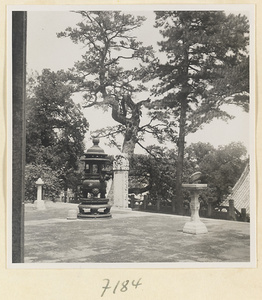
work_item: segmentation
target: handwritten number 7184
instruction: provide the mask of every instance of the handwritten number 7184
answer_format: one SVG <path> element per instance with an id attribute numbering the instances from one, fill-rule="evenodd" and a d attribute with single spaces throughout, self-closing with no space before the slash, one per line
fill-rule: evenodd
<path id="1" fill-rule="evenodd" d="M 136 289 L 141 285 L 142 285 L 141 280 L 141 278 L 138 279 L 140 280 L 131 280 L 133 281 L 127 280 L 121 282 L 120 279 L 115 285 L 111 286 L 110 284 L 110 280 L 108 279 L 104 279 L 105 282 L 106 280 L 106 285 L 102 287 L 103 290 L 101 296 L 102 297 L 104 296 L 106 291 L 113 288 L 112 292 L 114 295 L 117 291 L 118 289 L 120 292 L 124 292 L 128 291 L 128 289 L 132 287 Z"/>

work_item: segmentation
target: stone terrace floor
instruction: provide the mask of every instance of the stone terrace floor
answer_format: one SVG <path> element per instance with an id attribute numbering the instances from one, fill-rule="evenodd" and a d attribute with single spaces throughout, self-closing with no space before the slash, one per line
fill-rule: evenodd
<path id="1" fill-rule="evenodd" d="M 47 202 L 45 211 L 37 211 L 32 204 L 25 204 L 25 263 L 155 263 L 159 262 L 172 263 L 203 262 L 250 262 L 250 224 L 239 222 L 210 219 L 201 219 L 206 225 L 209 233 L 198 235 L 185 234 L 182 230 L 184 225 L 191 218 L 182 216 L 133 211 L 123 211 L 112 208 L 112 219 L 87 219 L 67 220 L 68 210 L 77 208 L 77 204 Z"/>

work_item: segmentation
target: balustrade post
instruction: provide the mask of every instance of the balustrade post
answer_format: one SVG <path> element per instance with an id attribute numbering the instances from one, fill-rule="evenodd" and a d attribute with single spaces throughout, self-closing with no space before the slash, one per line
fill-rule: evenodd
<path id="1" fill-rule="evenodd" d="M 143 206 L 144 210 L 148 209 L 147 208 L 148 196 L 149 195 L 144 195 Z"/>
<path id="2" fill-rule="evenodd" d="M 235 200 L 231 199 L 229 201 L 229 208 L 228 215 L 230 220 L 236 220 L 234 206 L 234 201 Z"/>

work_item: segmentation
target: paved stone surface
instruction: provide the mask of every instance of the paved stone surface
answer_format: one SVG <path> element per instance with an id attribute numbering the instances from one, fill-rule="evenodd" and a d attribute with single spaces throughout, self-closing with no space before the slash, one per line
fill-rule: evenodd
<path id="1" fill-rule="evenodd" d="M 77 204 L 47 202 L 45 211 L 38 211 L 30 204 L 26 204 L 25 215 L 25 263 L 117 263 L 172 262 L 250 262 L 250 227 L 248 223 L 209 219 L 201 219 L 208 228 L 208 233 L 199 235 L 184 234 L 182 230 L 185 223 L 189 221 L 189 217 L 142 212 L 132 211 L 124 211 L 112 209 L 112 219 L 87 219 L 67 220 L 68 210 L 77 209 Z"/>

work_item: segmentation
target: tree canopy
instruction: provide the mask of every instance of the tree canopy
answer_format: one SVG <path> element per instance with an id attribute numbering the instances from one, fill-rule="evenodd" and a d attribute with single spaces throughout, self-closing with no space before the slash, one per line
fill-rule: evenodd
<path id="1" fill-rule="evenodd" d="M 50 169 L 54 171 L 52 174 L 62 180 L 68 185 L 72 180 L 70 174 L 78 169 L 78 161 L 84 150 L 84 145 L 83 141 L 88 127 L 88 123 L 81 110 L 80 106 L 75 104 L 71 98 L 72 94 L 72 88 L 66 82 L 64 71 L 55 72 L 45 69 L 35 78 L 29 78 L 27 98 L 26 101 L 26 163 L 33 165 L 41 165 L 43 168 L 32 167 L 27 170 L 36 170 L 38 177 L 43 176 L 44 170 Z"/>
<path id="2" fill-rule="evenodd" d="M 74 85 L 76 91 L 81 92 L 85 101 L 84 108 L 96 106 L 106 109 L 110 108 L 112 118 L 119 124 L 113 128 L 107 128 L 108 136 L 121 132 L 124 136 L 124 141 L 122 147 L 122 152 L 132 155 L 141 130 L 140 126 L 141 108 L 148 100 L 135 97 L 147 89 L 142 82 L 144 76 L 145 66 L 153 56 L 152 47 L 144 47 L 133 35 L 133 31 L 141 26 L 145 18 L 143 17 L 136 17 L 130 14 L 125 14 L 119 11 L 79 11 L 83 18 L 83 22 L 78 23 L 76 28 L 68 28 L 63 32 L 59 33 L 57 37 L 67 37 L 71 38 L 73 42 L 83 44 L 86 49 L 86 53 L 82 56 L 82 60 L 75 63 L 74 68 L 69 71 L 69 77 Z"/>
<path id="3" fill-rule="evenodd" d="M 34 93 L 27 98 L 26 105 L 26 118 L 27 124 L 26 128 L 27 154 L 26 161 L 29 163 L 42 160 L 46 164 L 51 165 L 57 169 L 65 167 L 67 163 L 69 168 L 77 169 L 77 158 L 83 153 L 84 147 L 83 141 L 88 127 L 87 121 L 83 115 L 80 105 L 76 105 L 71 98 L 72 90 L 69 85 L 65 84 L 64 73 L 60 72 L 56 73 L 46 69 L 43 69 L 42 74 L 37 77 L 36 84 L 34 88 Z"/>
<path id="4" fill-rule="evenodd" d="M 245 147 L 240 143 L 233 142 L 227 145 L 221 146 L 217 148 L 208 143 L 197 142 L 185 148 L 185 154 L 183 178 L 183 183 L 189 183 L 189 177 L 198 170 L 202 173 L 201 180 L 202 183 L 208 183 L 208 189 L 201 193 L 202 202 L 206 205 L 209 200 L 219 205 L 230 193 L 232 187 L 236 184 L 248 162 L 247 151 Z M 154 156 L 150 155 L 134 155 L 130 161 L 130 180 L 131 192 L 139 194 L 142 192 L 148 191 L 152 200 L 163 200 L 171 203 L 176 194 L 176 185 L 175 187 L 177 153 L 173 148 L 172 150 L 157 146 L 153 146 L 150 150 Z M 187 191 L 183 190 L 183 200 L 190 197 Z"/>
<path id="5" fill-rule="evenodd" d="M 208 186 L 213 192 L 209 197 L 213 197 L 213 201 L 219 204 L 224 200 L 226 196 L 230 194 L 231 190 L 241 175 L 244 169 L 248 162 L 247 151 L 243 144 L 239 143 L 232 142 L 230 144 L 218 147 L 218 149 L 207 152 L 204 156 L 199 162 L 199 170 L 204 174 L 205 182 L 208 182 Z M 191 146 L 190 149 L 196 148 L 200 145 L 198 144 Z"/>
<path id="6" fill-rule="evenodd" d="M 166 54 L 166 61 L 155 63 L 155 75 L 159 80 L 152 90 L 153 94 L 159 98 L 150 105 L 153 110 L 151 114 L 160 119 L 169 118 L 168 130 L 164 132 L 166 137 L 176 142 L 178 146 L 178 152 L 176 180 L 176 198 L 173 204 L 173 210 L 182 213 L 182 194 L 181 185 L 182 181 L 185 141 L 186 135 L 197 131 L 204 124 L 209 122 L 215 118 L 227 119 L 232 117 L 222 108 L 224 104 L 234 103 L 248 111 L 249 91 L 249 60 L 248 56 L 249 28 L 248 19 L 244 16 L 228 15 L 220 11 L 157 11 L 156 16 L 156 27 L 160 29 L 163 39 L 159 42 L 160 50 Z M 169 115 L 162 113 L 169 108 Z"/>

